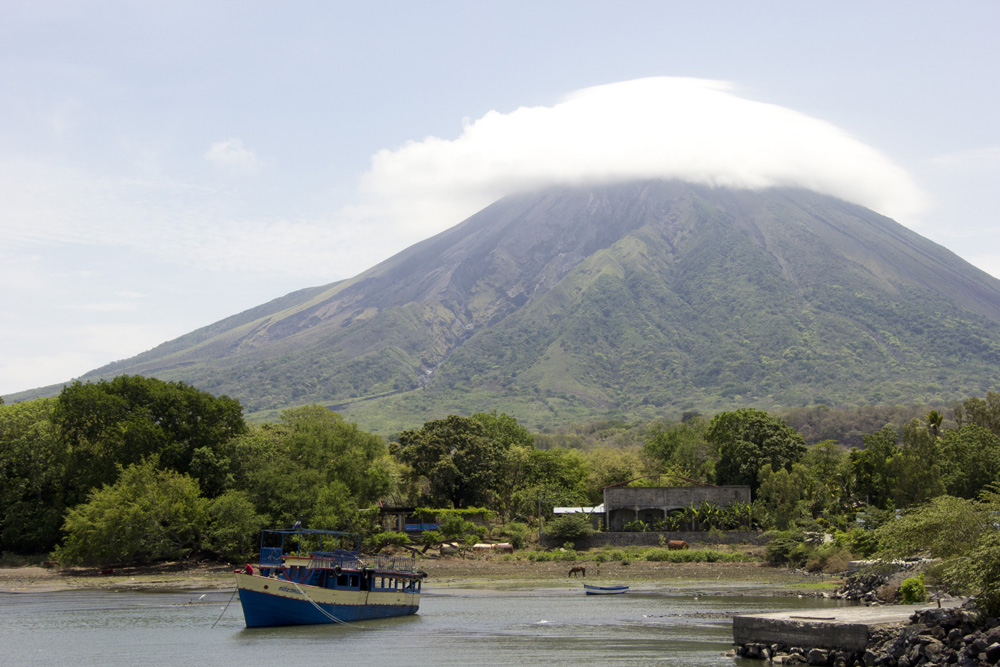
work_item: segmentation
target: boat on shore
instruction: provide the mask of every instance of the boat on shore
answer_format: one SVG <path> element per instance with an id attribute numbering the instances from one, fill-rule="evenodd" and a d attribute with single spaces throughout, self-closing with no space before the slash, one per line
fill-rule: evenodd
<path id="1" fill-rule="evenodd" d="M 605 586 L 588 585 L 584 584 L 585 593 L 588 595 L 610 595 L 623 594 L 629 590 L 629 586 L 625 585 Z"/>
<path id="2" fill-rule="evenodd" d="M 341 532 L 294 528 L 290 530 L 266 530 L 262 532 L 259 561 L 256 567 L 249 564 L 234 573 L 247 627 L 341 623 L 414 614 L 418 611 L 422 580 L 427 576 L 416 568 L 416 559 L 408 556 L 361 555 L 359 535 Z"/>

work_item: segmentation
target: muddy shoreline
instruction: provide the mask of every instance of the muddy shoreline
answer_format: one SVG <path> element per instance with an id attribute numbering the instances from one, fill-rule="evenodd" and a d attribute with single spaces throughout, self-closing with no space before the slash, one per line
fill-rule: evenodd
<path id="1" fill-rule="evenodd" d="M 437 588 L 517 589 L 567 585 L 573 582 L 614 583 L 628 584 L 636 588 L 692 590 L 723 595 L 817 595 L 831 591 L 843 582 L 840 577 L 772 567 L 759 563 L 679 563 L 632 561 L 628 565 L 611 561 L 600 564 L 585 562 L 587 578 L 568 576 L 570 562 L 538 562 L 488 557 L 474 558 L 445 557 L 420 561 L 419 567 L 428 574 L 425 591 L 430 592 Z M 18 593 L 96 589 L 125 590 L 198 590 L 229 589 L 234 586 L 232 575 L 235 566 L 217 563 L 167 563 L 154 566 L 116 568 L 111 572 L 94 568 L 55 568 L 33 567 L 0 568 L 0 593 Z"/>

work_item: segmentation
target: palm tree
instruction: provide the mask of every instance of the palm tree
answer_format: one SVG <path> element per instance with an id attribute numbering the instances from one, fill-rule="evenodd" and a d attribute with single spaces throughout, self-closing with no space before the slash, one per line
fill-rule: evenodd
<path id="1" fill-rule="evenodd" d="M 718 524 L 721 519 L 721 509 L 707 500 L 702 502 L 699 508 L 700 517 L 703 527 L 707 527 L 708 529 L 717 528 Z"/>
<path id="2" fill-rule="evenodd" d="M 693 501 L 688 506 L 684 508 L 684 516 L 689 525 L 689 530 L 693 532 L 699 529 L 701 516 L 698 508 Z"/>
<path id="3" fill-rule="evenodd" d="M 939 437 L 939 432 L 943 419 L 943 415 L 935 410 L 928 413 L 927 418 L 928 427 L 932 436 L 935 438 Z"/>

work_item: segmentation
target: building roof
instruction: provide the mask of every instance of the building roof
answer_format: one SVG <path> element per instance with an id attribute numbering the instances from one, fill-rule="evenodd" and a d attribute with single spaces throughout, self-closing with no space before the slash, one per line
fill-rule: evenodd
<path id="1" fill-rule="evenodd" d="M 602 504 L 595 507 L 553 507 L 553 514 L 571 514 L 576 513 L 595 514 L 603 514 L 605 511 L 604 505 Z"/>

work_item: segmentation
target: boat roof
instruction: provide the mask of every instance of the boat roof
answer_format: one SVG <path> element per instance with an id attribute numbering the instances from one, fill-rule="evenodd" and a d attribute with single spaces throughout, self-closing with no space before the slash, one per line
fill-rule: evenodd
<path id="1" fill-rule="evenodd" d="M 356 533 L 338 531 L 314 529 L 296 528 L 290 529 L 266 529 L 261 532 L 266 533 L 287 535 L 308 534 L 314 534 L 340 536 L 346 536 L 357 537 Z"/>

